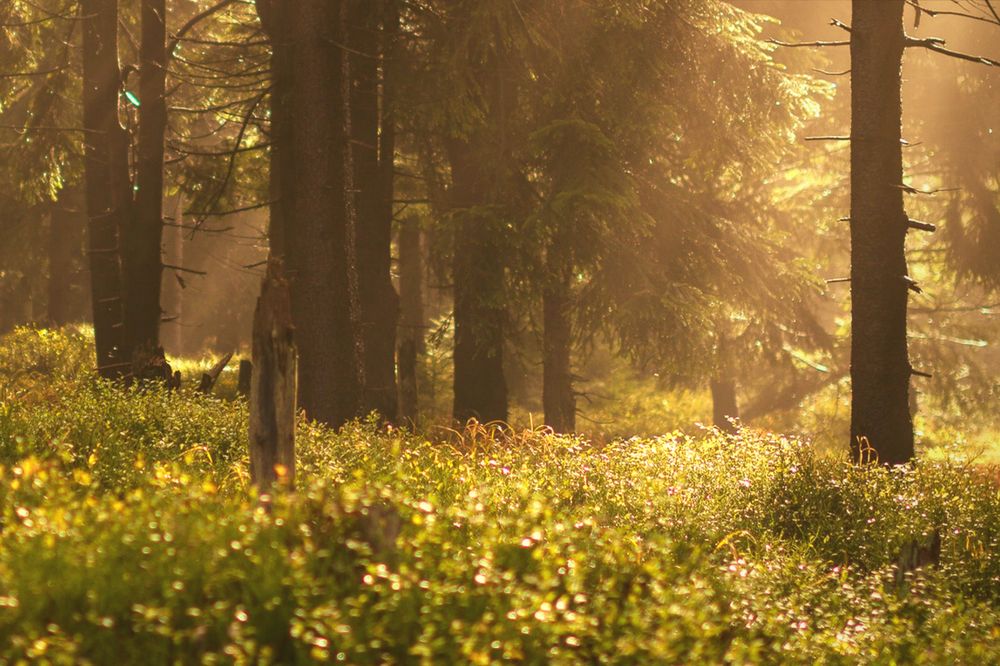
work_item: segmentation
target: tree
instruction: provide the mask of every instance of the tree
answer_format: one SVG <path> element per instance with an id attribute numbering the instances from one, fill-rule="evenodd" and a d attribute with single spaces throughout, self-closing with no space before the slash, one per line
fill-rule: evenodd
<path id="1" fill-rule="evenodd" d="M 526 72 L 516 45 L 522 44 L 529 20 L 510 2 L 461 0 L 457 2 L 429 3 L 427 10 L 414 13 L 415 30 L 427 44 L 412 53 L 421 64 L 419 69 L 424 87 L 413 106 L 423 111 L 412 121 L 430 146 L 421 152 L 435 162 L 427 169 L 435 172 L 428 189 L 438 208 L 445 212 L 449 230 L 454 332 L 453 369 L 453 418 L 462 423 L 473 417 L 483 422 L 507 421 L 509 404 L 504 362 L 508 312 L 507 277 L 511 229 L 517 220 L 521 194 L 515 186 L 514 154 L 522 129 L 517 121 L 520 87 Z M 434 188 L 435 175 L 442 175 L 447 187 Z"/>
<path id="2" fill-rule="evenodd" d="M 574 338 L 573 329 L 573 269 L 572 258 L 568 250 L 572 241 L 556 235 L 545 252 L 545 262 L 548 278 L 543 289 L 543 406 L 545 423 L 557 432 L 569 433 L 576 431 L 576 396 L 573 384 L 572 355 Z"/>
<path id="3" fill-rule="evenodd" d="M 424 313 L 422 236 L 419 216 L 412 216 L 402 221 L 398 232 L 400 314 L 399 343 L 397 352 L 399 383 L 399 416 L 405 422 L 415 424 L 418 419 L 418 394 L 417 371 L 418 357 L 425 352 L 425 317 Z"/>
<path id="4" fill-rule="evenodd" d="M 876 3 L 854 0 L 851 39 L 852 77 L 851 188 L 852 404 L 851 449 L 856 460 L 864 456 L 862 441 L 869 442 L 882 462 L 893 465 L 905 462 L 913 457 L 914 442 L 909 403 L 910 367 L 906 337 L 908 292 L 911 285 L 904 249 L 909 220 L 903 207 L 901 125 L 901 70 L 904 45 L 903 23 L 904 0 L 891 0 Z"/>
<path id="5" fill-rule="evenodd" d="M 141 365 L 158 346 L 161 317 L 161 296 L 164 177 L 164 144 L 168 118 L 165 82 L 167 71 L 167 10 L 165 0 L 143 0 L 141 7 L 141 33 L 139 79 L 139 120 L 133 203 L 130 216 L 122 234 L 122 262 L 125 292 L 125 347 L 132 356 L 131 360 Z"/>
<path id="6" fill-rule="evenodd" d="M 77 187 L 63 187 L 57 199 L 49 208 L 49 262 L 47 320 L 50 325 L 61 326 L 83 319 L 78 303 L 84 301 L 79 276 L 82 267 L 78 265 L 83 257 L 83 235 L 85 228 L 81 192 Z"/>
<path id="7" fill-rule="evenodd" d="M 108 0 L 84 0 L 81 5 L 84 25 L 83 88 L 86 190 L 89 221 L 92 295 L 99 372 L 106 377 L 128 376 L 131 371 L 140 372 L 159 344 L 164 140 L 167 123 L 166 92 L 166 6 L 164 0 L 144 0 L 141 9 L 142 37 L 140 49 L 139 96 L 125 89 L 130 69 L 122 70 L 119 62 L 118 43 L 119 14 L 117 4 Z M 129 163 L 131 137 L 120 121 L 120 96 L 139 107 L 138 148 L 134 178 Z"/>
<path id="8" fill-rule="evenodd" d="M 804 342 L 812 317 L 804 317 L 817 282 L 795 255 L 782 249 L 779 225 L 767 204 L 768 186 L 757 186 L 789 147 L 790 132 L 809 116 L 818 88 L 776 66 L 768 49 L 758 44 L 756 19 L 723 3 L 691 2 L 645 8 L 622 1 L 611 6 L 552 5 L 550 35 L 561 25 L 573 26 L 551 56 L 537 48 L 531 65 L 539 80 L 532 120 L 542 126 L 534 132 L 530 179 L 541 202 L 531 227 L 538 230 L 530 239 L 545 249 L 538 263 L 543 315 L 544 404 L 547 423 L 564 429 L 574 408 L 570 347 L 600 330 L 640 363 L 653 366 L 661 377 L 686 384 L 712 385 L 719 400 L 719 424 L 729 427 L 726 416 L 736 416 L 735 375 L 771 349 Z"/>
<path id="9" fill-rule="evenodd" d="M 399 52 L 396 46 L 400 18 L 396 0 L 354 2 L 350 29 L 353 80 L 352 95 L 352 135 L 357 193 L 358 278 L 365 356 L 365 411 L 377 411 L 386 419 L 393 420 L 398 416 L 395 355 L 396 332 L 399 315 L 399 298 L 392 284 L 391 271 L 391 255 L 395 138 L 394 93 L 395 79 L 393 68 Z"/>
<path id="10" fill-rule="evenodd" d="M 295 4 L 259 2 L 257 8 L 272 45 L 273 191 L 277 196 L 272 218 L 273 254 L 284 261 L 290 282 L 292 314 L 299 354 L 299 402 L 310 417 L 337 428 L 361 414 L 364 395 L 364 355 L 360 321 L 353 183 L 351 61 L 347 54 L 350 1 L 331 3 L 320 0 L 308 0 Z"/>
<path id="11" fill-rule="evenodd" d="M 124 329 L 125 305 L 123 297 L 120 232 L 127 225 L 132 192 L 128 161 L 128 137 L 119 119 L 119 98 L 122 82 L 122 72 L 118 57 L 118 9 L 116 0 L 81 0 L 80 8 L 83 26 L 83 122 L 85 151 L 86 194 L 93 316 L 98 372 L 109 379 L 124 376 L 131 365 Z"/>
<path id="12" fill-rule="evenodd" d="M 452 177 L 449 198 L 455 225 L 452 275 L 454 294 L 454 318 L 455 336 L 453 357 L 454 379 L 453 419 L 462 423 L 472 418 L 485 422 L 505 422 L 508 417 L 508 394 L 504 368 L 505 329 L 507 324 L 502 205 L 503 191 L 499 185 L 503 178 L 494 172 L 502 165 L 504 156 L 493 153 L 504 148 L 492 144 L 481 134 L 467 139 L 449 140 L 448 156 Z"/>

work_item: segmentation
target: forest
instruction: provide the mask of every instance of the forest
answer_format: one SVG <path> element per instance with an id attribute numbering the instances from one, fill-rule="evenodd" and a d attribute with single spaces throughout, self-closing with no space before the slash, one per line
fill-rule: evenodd
<path id="1" fill-rule="evenodd" d="M 1000 0 L 0 0 L 0 664 L 925 664 L 1000 663 Z"/>

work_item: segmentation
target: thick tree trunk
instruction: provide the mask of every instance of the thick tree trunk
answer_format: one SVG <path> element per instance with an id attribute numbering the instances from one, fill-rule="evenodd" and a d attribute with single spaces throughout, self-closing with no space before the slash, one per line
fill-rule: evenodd
<path id="1" fill-rule="evenodd" d="M 730 376 L 717 376 L 711 380 L 710 385 L 713 407 L 713 425 L 721 431 L 728 433 L 736 433 L 736 428 L 731 420 L 740 418 L 737 396 L 736 381 Z"/>
<path id="2" fill-rule="evenodd" d="M 293 486 L 295 473 L 295 437 L 298 359 L 293 334 L 291 299 L 287 282 L 283 279 L 280 261 L 270 261 L 254 316 L 252 343 L 253 369 L 251 380 L 249 440 L 252 482 L 264 493 L 276 480 Z"/>
<path id="3" fill-rule="evenodd" d="M 384 419 L 395 420 L 398 411 L 395 360 L 396 331 L 399 314 L 398 297 L 391 280 L 391 244 L 394 144 L 395 138 L 390 76 L 382 76 L 388 63 L 387 56 L 394 43 L 398 12 L 394 12 L 394 0 L 368 0 L 355 3 L 351 24 L 352 69 L 354 84 L 351 102 L 355 175 L 357 185 L 358 245 L 358 273 L 365 355 L 366 400 L 365 411 L 377 411 Z"/>
<path id="4" fill-rule="evenodd" d="M 904 46 L 903 0 L 854 0 L 851 47 L 852 67 L 851 220 L 852 359 L 851 363 L 852 393 L 851 450 L 856 460 L 866 459 L 864 441 L 873 448 L 882 464 L 898 464 L 910 461 L 914 452 L 914 438 L 908 398 L 911 371 L 907 347 L 907 265 L 904 251 L 907 223 L 902 191 L 901 110 L 901 65 Z"/>
<path id="5" fill-rule="evenodd" d="M 310 417 L 337 428 L 363 412 L 364 369 L 357 273 L 351 137 L 350 58 L 342 57 L 347 42 L 347 2 L 332 3 L 325 0 L 303 0 L 297 3 L 258 2 L 258 11 L 274 46 L 272 111 L 274 115 L 272 168 L 274 179 L 272 190 L 280 200 L 272 209 L 272 239 L 275 255 L 285 257 L 291 292 L 291 309 L 300 357 L 299 386 L 301 405 Z"/>
<path id="6" fill-rule="evenodd" d="M 270 118 L 270 142 L 269 193 L 270 197 L 268 234 L 270 255 L 287 263 L 287 244 L 285 240 L 285 221 L 288 217 L 288 199 L 282 196 L 282 183 L 292 171 L 294 163 L 291 159 L 291 134 L 292 124 L 291 91 L 294 75 L 291 58 L 292 45 L 288 30 L 289 10 L 278 8 L 273 0 L 260 0 L 255 4 L 263 27 L 271 43 L 272 52 L 271 63 Z"/>
<path id="7" fill-rule="evenodd" d="M 417 367 L 418 357 L 425 351 L 423 288 L 423 263 L 420 222 L 419 217 L 412 217 L 403 221 L 398 236 L 399 260 L 399 277 L 401 310 L 398 353 L 399 391 L 399 410 L 401 419 L 415 425 L 418 415 L 418 400 Z"/>
<path id="8" fill-rule="evenodd" d="M 345 364 L 345 351 L 351 348 L 350 336 L 344 336 L 343 316 L 336 311 L 346 303 L 346 284 L 342 263 L 338 265 L 336 240 L 343 240 L 344 215 L 338 204 L 344 188 L 334 156 L 341 153 L 341 104 L 339 92 L 340 54 L 331 43 L 338 18 L 322 0 L 305 0 L 294 5 L 283 6 L 280 11 L 289 13 L 289 33 L 286 38 L 292 40 L 291 66 L 294 73 L 289 96 L 290 105 L 295 115 L 288 155 L 291 169 L 280 185 L 284 213 L 288 216 L 284 223 L 289 276 L 291 281 L 292 319 L 296 326 L 301 359 L 300 376 L 300 401 L 310 417 L 337 428 L 357 413 L 356 381 L 338 382 L 337 377 Z"/>
<path id="9" fill-rule="evenodd" d="M 159 346 L 159 333 L 162 314 L 160 301 L 162 266 L 161 248 L 162 236 L 164 143 L 167 124 L 167 109 L 165 95 L 166 55 L 166 0 L 142 0 L 139 84 L 139 123 L 136 168 L 136 188 L 131 218 L 127 222 L 124 235 L 123 272 L 127 288 L 125 294 L 125 310 L 126 346 L 140 363 Z"/>
<path id="10" fill-rule="evenodd" d="M 543 290 L 543 404 L 545 423 L 558 433 L 570 433 L 575 431 L 576 404 L 571 363 L 572 339 L 572 269 L 564 256 L 563 248 L 554 243 L 547 251 L 547 264 L 550 280 Z"/>
<path id="11" fill-rule="evenodd" d="M 337 380 L 345 387 L 340 396 L 339 405 L 342 423 L 358 415 L 364 415 L 365 360 L 357 253 L 357 214 L 355 192 L 352 113 L 352 62 L 344 48 L 337 47 L 335 61 L 339 66 L 340 132 L 334 157 L 342 185 L 337 192 L 338 211 L 342 214 L 342 223 L 334 225 L 334 245 L 336 249 L 334 265 L 334 285 L 342 285 L 336 292 L 345 296 L 335 311 L 337 326 L 333 332 L 346 342 L 338 355 Z M 366 0 L 341 0 L 334 44 L 349 44 L 349 21 L 352 3 L 370 1 Z"/>
<path id="12" fill-rule="evenodd" d="M 454 393 L 453 418 L 462 423 L 474 417 L 481 422 L 506 421 L 508 417 L 508 395 L 503 366 L 506 315 L 505 268 L 498 236 L 501 232 L 490 212 L 478 212 L 477 208 L 489 205 L 492 199 L 487 169 L 469 143 L 463 140 L 451 140 L 448 147 L 452 176 L 451 199 L 456 216 L 453 268 L 454 298 Z"/>
<path id="13" fill-rule="evenodd" d="M 129 218 L 129 205 L 131 198 L 127 156 L 128 138 L 118 116 L 121 71 L 117 54 L 118 14 L 116 0 L 81 0 L 81 14 L 84 27 L 83 50 L 83 115 L 85 151 L 86 195 L 88 218 L 88 241 L 94 330 L 98 372 L 107 379 L 124 376 L 131 365 L 130 356 L 124 344 L 124 310 L 119 239 L 121 229 Z"/>
<path id="14" fill-rule="evenodd" d="M 82 236 L 86 224 L 85 217 L 82 213 L 82 197 L 80 192 L 74 188 L 61 190 L 57 201 L 50 208 L 48 294 L 47 317 L 48 323 L 53 326 L 61 326 L 77 320 L 80 314 L 78 304 L 81 298 L 78 287 L 78 259 L 82 257 Z"/>

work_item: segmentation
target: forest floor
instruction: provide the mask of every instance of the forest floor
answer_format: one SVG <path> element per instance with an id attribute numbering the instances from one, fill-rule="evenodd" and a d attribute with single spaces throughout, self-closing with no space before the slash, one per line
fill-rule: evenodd
<path id="1" fill-rule="evenodd" d="M 1000 491 L 989 473 L 947 456 L 924 457 L 907 470 L 851 466 L 799 439 L 748 429 L 729 437 L 711 431 L 618 439 L 599 444 L 535 430 L 511 435 L 482 429 L 422 435 L 361 423 L 337 433 L 304 421 L 298 430 L 298 488 L 258 500 L 247 484 L 246 405 L 240 400 L 153 389 L 127 390 L 92 379 L 89 342 L 79 333 L 19 330 L 0 344 L 0 662 L 68 663 L 503 663 L 1000 663 Z"/>

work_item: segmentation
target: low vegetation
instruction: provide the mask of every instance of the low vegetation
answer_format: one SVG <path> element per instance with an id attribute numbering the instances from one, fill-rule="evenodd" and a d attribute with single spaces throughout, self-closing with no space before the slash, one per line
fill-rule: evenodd
<path id="1" fill-rule="evenodd" d="M 600 446 L 543 432 L 501 433 L 480 427 L 419 435 L 360 422 L 337 434 L 304 422 L 300 426 L 298 489 L 258 500 L 248 486 L 243 402 L 157 389 L 127 390 L 94 380 L 84 371 L 87 340 L 78 334 L 21 329 L 3 342 L 0 414 L 0 661 L 66 663 L 495 663 L 514 660 L 529 663 L 985 663 L 1000 659 L 1000 493 L 990 475 L 951 461 L 925 461 L 892 472 L 878 465 L 858 467 L 814 452 L 809 443 L 755 431 L 624 439 Z M 940 562 L 903 574 L 897 568 L 901 552 L 938 534 L 941 542 Z"/>

